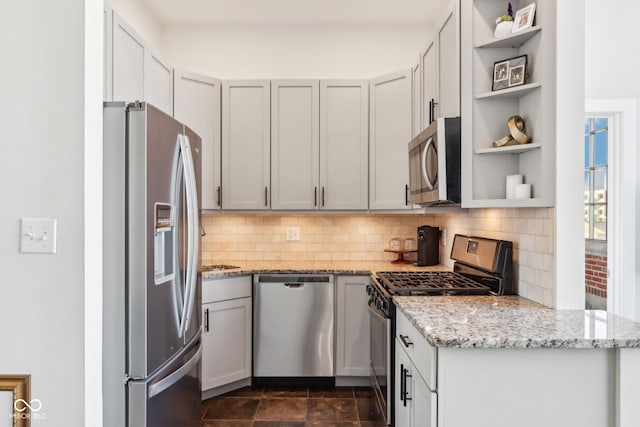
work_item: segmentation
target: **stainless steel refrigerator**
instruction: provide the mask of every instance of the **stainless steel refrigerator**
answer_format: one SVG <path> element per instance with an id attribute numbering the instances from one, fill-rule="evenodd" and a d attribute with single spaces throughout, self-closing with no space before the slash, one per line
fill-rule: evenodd
<path id="1" fill-rule="evenodd" d="M 199 425 L 201 402 L 200 371 L 201 344 L 200 309 L 201 300 L 200 249 L 200 138 L 186 126 L 147 103 L 110 103 L 104 105 L 103 287 L 103 394 L 105 427 L 146 427 Z"/>

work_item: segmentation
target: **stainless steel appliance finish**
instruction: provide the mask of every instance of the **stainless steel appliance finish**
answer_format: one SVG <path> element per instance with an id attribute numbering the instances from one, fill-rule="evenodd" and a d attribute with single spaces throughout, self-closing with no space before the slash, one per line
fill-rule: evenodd
<path id="1" fill-rule="evenodd" d="M 254 313 L 254 358 L 253 377 L 285 378 L 304 377 L 334 377 L 334 283 L 332 275 L 255 275 L 253 287 Z"/>
<path id="2" fill-rule="evenodd" d="M 385 425 L 390 424 L 393 419 L 393 391 L 394 383 L 389 381 L 392 377 L 394 362 L 394 353 L 391 345 L 394 340 L 395 328 L 395 308 L 388 294 L 384 298 L 383 291 L 374 285 L 367 285 L 367 292 L 369 296 L 368 307 L 370 318 L 370 377 L 376 403 Z"/>
<path id="3" fill-rule="evenodd" d="M 450 204 L 460 204 L 461 200 L 461 127 L 460 117 L 439 118 L 408 143 L 410 176 L 409 193 L 409 202 L 426 205 Z"/>
<path id="4" fill-rule="evenodd" d="M 103 251 L 104 255 L 103 376 L 104 425 L 108 427 L 182 426 L 199 425 L 200 399 L 200 361 L 201 351 L 200 306 L 201 278 L 198 268 L 200 264 L 200 138 L 188 128 L 149 104 L 141 103 L 104 103 L 104 212 Z"/>
<path id="5" fill-rule="evenodd" d="M 421 295 L 425 296 L 442 295 L 504 295 L 514 293 L 512 254 L 513 248 L 512 242 L 467 236 L 455 235 L 451 254 L 451 258 L 455 261 L 453 272 L 406 271 L 402 272 L 379 272 L 372 278 L 367 290 L 371 324 L 371 364 L 370 368 L 372 385 L 380 412 L 384 414 L 387 425 L 394 426 L 393 402 L 395 393 L 394 384 L 395 324 L 395 307 L 391 298 L 396 295 Z"/>

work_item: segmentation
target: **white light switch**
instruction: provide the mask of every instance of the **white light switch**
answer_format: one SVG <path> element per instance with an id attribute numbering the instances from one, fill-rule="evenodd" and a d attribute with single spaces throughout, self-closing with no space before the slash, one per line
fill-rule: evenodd
<path id="1" fill-rule="evenodd" d="M 28 218 L 21 218 L 21 253 L 56 253 L 56 219 Z"/>

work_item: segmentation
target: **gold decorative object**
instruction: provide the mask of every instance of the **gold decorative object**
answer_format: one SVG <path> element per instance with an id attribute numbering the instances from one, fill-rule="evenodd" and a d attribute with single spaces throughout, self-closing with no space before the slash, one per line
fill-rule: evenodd
<path id="1" fill-rule="evenodd" d="M 512 145 L 525 144 L 531 142 L 531 138 L 525 134 L 525 122 L 523 118 L 519 116 L 511 116 L 508 120 L 507 124 L 510 134 L 499 139 L 493 142 L 492 145 L 495 147 L 500 147 Z"/>

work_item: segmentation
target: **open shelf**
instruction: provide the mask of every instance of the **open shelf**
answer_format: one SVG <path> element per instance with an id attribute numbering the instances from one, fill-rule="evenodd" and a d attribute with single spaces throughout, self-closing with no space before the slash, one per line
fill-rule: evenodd
<path id="1" fill-rule="evenodd" d="M 535 82 L 527 84 L 510 88 L 494 91 L 482 93 L 475 96 L 475 100 L 486 99 L 500 99 L 517 98 L 521 97 L 526 94 L 541 87 L 541 82 Z"/>
<path id="2" fill-rule="evenodd" d="M 476 48 L 518 48 L 528 41 L 541 30 L 541 26 L 536 26 L 531 28 L 514 33 L 509 34 L 501 37 L 491 39 L 475 45 Z"/>
<path id="3" fill-rule="evenodd" d="M 541 143 L 528 143 L 526 144 L 521 144 L 508 146 L 483 148 L 474 150 L 475 154 L 500 154 L 505 153 L 512 154 L 516 154 L 532 150 L 541 148 Z"/>

